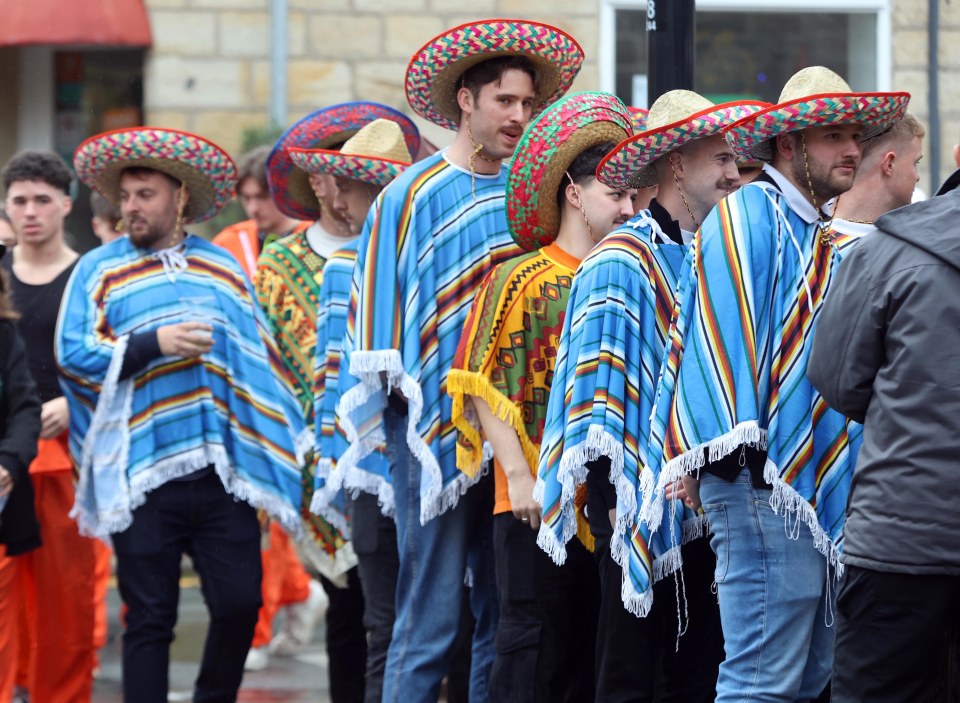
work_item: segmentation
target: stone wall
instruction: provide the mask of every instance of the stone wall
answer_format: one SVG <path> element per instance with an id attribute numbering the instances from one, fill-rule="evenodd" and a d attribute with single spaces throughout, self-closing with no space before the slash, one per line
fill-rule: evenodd
<path id="1" fill-rule="evenodd" d="M 574 88 L 578 90 L 596 89 L 599 83 L 596 54 L 599 0 L 353 0 L 288 0 L 288 124 L 318 107 L 347 100 L 372 99 L 411 112 L 403 94 L 403 79 L 409 56 L 431 37 L 450 27 L 484 17 L 518 17 L 550 22 L 570 33 L 582 44 L 588 58 Z M 267 126 L 269 93 L 269 0 L 146 0 L 154 35 L 154 47 L 148 56 L 145 80 L 145 110 L 148 123 L 195 131 L 221 144 L 235 154 L 245 129 Z M 429 139 L 441 146 L 449 142 L 451 133 L 417 119 Z"/>

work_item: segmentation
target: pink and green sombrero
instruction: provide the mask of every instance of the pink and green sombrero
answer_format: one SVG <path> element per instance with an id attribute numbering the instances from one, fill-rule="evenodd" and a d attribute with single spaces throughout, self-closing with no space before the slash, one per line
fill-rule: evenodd
<path id="1" fill-rule="evenodd" d="M 581 47 L 570 35 L 555 27 L 542 23 L 513 19 L 490 19 L 457 26 L 432 39 L 413 54 L 408 65 L 405 82 L 406 96 L 413 109 L 424 118 L 447 129 L 457 130 L 461 113 L 457 104 L 457 94 L 461 77 L 470 67 L 489 59 L 512 55 L 525 56 L 531 61 L 538 75 L 538 105 L 533 109 L 535 114 L 565 94 L 580 70 L 584 57 Z"/>
<path id="2" fill-rule="evenodd" d="M 74 168 L 80 180 L 116 205 L 120 203 L 120 180 L 123 169 L 134 167 L 144 167 L 166 173 L 186 186 L 189 197 L 184 213 L 184 223 L 204 221 L 212 217 L 232 198 L 237 174 L 235 164 L 226 151 L 212 142 L 196 135 L 178 130 L 149 127 L 136 127 L 112 131 L 93 136 L 82 143 L 74 152 Z"/>
<path id="3" fill-rule="evenodd" d="M 378 119 L 363 127 L 338 150 L 290 148 L 290 156 L 297 167 L 308 173 L 328 174 L 381 186 L 385 186 L 411 164 L 411 157 L 400 126 L 392 120 Z"/>
<path id="4" fill-rule="evenodd" d="M 731 125 L 725 131 L 726 139 L 740 158 L 771 162 L 773 155 L 772 139 L 781 134 L 829 124 L 861 124 L 864 128 L 862 142 L 878 136 L 902 119 L 910 99 L 909 93 L 901 92 L 873 93 L 854 93 L 842 77 L 826 67 L 814 66 L 800 70 L 784 86 L 778 103 L 746 117 Z"/>
<path id="5" fill-rule="evenodd" d="M 648 109 L 631 106 L 626 106 L 630 114 L 634 134 L 637 134 L 645 130 L 649 111 Z"/>
<path id="6" fill-rule="evenodd" d="M 560 215 L 556 195 L 570 165 L 579 154 L 593 146 L 605 143 L 618 143 L 633 133 L 630 114 L 618 98 L 608 93 L 585 92 L 570 95 L 554 103 L 529 125 L 518 145 L 510 167 L 506 191 L 507 217 L 511 234 L 519 246 L 526 250 L 534 250 L 547 245 L 556 239 L 560 225 Z"/>
<path id="7" fill-rule="evenodd" d="M 723 129 L 745 116 L 768 106 L 767 102 L 751 101 L 730 102 L 716 105 L 697 93 L 685 90 L 672 90 L 660 96 L 651 107 L 647 116 L 645 130 L 625 140 L 610 154 L 601 161 L 597 173 L 598 180 L 614 188 L 640 188 L 654 185 L 657 179 L 652 164 L 684 144 L 697 139 L 721 135 Z"/>
<path id="8" fill-rule="evenodd" d="M 420 145 L 420 132 L 410 118 L 397 110 L 379 103 L 367 101 L 355 101 L 335 105 L 318 110 L 306 116 L 293 125 L 279 138 L 267 159 L 267 173 L 271 194 L 279 210 L 287 216 L 311 221 L 320 218 L 320 207 L 315 194 L 310 186 L 307 173 L 296 166 L 290 155 L 290 148 L 315 149 L 325 149 L 344 143 L 365 125 L 377 119 L 388 119 L 397 123 L 400 127 L 410 153 L 416 155 Z"/>

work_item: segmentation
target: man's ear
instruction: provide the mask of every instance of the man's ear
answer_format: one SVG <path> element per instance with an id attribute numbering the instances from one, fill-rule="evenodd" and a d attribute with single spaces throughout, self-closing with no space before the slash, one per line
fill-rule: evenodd
<path id="1" fill-rule="evenodd" d="M 62 203 L 62 212 L 64 217 L 68 216 L 72 210 L 73 200 L 68 196 L 64 196 Z"/>
<path id="2" fill-rule="evenodd" d="M 468 88 L 462 87 L 457 91 L 457 102 L 463 115 L 470 115 L 474 109 L 474 100 L 473 93 Z"/>
<path id="3" fill-rule="evenodd" d="M 567 179 L 567 182 L 564 191 L 564 195 L 567 202 L 578 211 L 580 207 L 580 202 L 575 185 Z"/>
<path id="4" fill-rule="evenodd" d="M 775 137 L 774 150 L 785 158 L 792 161 L 798 151 L 797 146 L 799 137 L 793 132 L 780 134 Z"/>
<path id="5" fill-rule="evenodd" d="M 682 180 L 684 175 L 683 153 L 678 148 L 667 155 L 667 166 L 676 177 Z"/>
<path id="6" fill-rule="evenodd" d="M 892 176 L 896 155 L 894 151 L 887 151 L 882 157 L 880 164 L 883 175 L 888 176 Z"/>

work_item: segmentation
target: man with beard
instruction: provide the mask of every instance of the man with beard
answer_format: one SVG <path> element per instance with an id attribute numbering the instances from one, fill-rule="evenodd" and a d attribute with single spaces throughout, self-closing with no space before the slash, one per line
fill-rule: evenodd
<path id="1" fill-rule="evenodd" d="M 258 257 L 265 246 L 277 239 L 306 228 L 308 223 L 280 211 L 271 195 L 267 176 L 266 163 L 271 149 L 263 145 L 244 154 L 239 158 L 237 184 L 235 190 L 236 196 L 249 219 L 227 227 L 214 237 L 213 243 L 228 250 L 240 264 L 251 280 L 255 275 Z"/>
<path id="2" fill-rule="evenodd" d="M 767 161 L 760 176 L 720 202 L 702 224 L 688 273 L 680 282 L 679 312 L 672 327 L 666 367 L 660 382 L 649 465 L 640 483 L 657 487 L 641 505 L 640 518 L 655 527 L 664 509 L 663 489 L 682 478 L 688 502 L 697 507 L 697 489 L 713 533 L 710 544 L 717 557 L 715 576 L 727 658 L 719 668 L 716 702 L 812 700 L 822 692 L 829 680 L 833 651 L 832 594 L 849 482 L 861 430 L 826 405 L 804 376 L 814 327 L 839 259 L 822 206 L 851 187 L 861 158 L 861 141 L 886 131 L 902 117 L 909 97 L 905 94 L 857 94 L 829 68 L 811 67 L 796 73 L 783 88 L 780 103 L 742 119 L 724 131 L 739 158 Z"/>
<path id="3" fill-rule="evenodd" d="M 181 557 L 191 555 L 211 618 L 195 691 L 195 700 L 235 700 L 260 605 L 259 507 L 293 531 L 299 530 L 301 460 L 294 449 L 305 426 L 297 400 L 284 375 L 280 358 L 241 268 L 226 251 L 183 231 L 183 224 L 211 218 L 230 198 L 236 172 L 232 161 L 218 146 L 189 133 L 152 128 L 134 128 L 92 137 L 78 148 L 73 162 L 80 179 L 120 206 L 129 235 L 82 257 L 68 285 L 57 329 L 57 356 L 70 406 L 71 454 L 80 474 L 75 511 L 82 532 L 114 541 L 119 589 L 127 609 L 123 639 L 123 683 L 125 700 L 167 701 L 169 649 L 177 616 Z"/>
<path id="4" fill-rule="evenodd" d="M 693 91 L 675 90 L 662 95 L 651 107 L 645 130 L 621 143 L 598 165 L 597 179 L 610 187 L 658 188 L 648 208 L 614 231 L 585 259 L 572 287 L 547 416 L 538 474 L 543 520 L 538 541 L 558 562 L 566 557 L 566 543 L 576 531 L 574 489 L 585 482 L 587 511 L 602 586 L 596 645 L 596 697 L 597 701 L 654 700 L 712 701 L 722 642 L 715 600 L 711 590 L 713 560 L 703 535 L 703 520 L 681 505 L 671 505 L 656 533 L 635 522 L 636 507 L 650 488 L 638 481 L 646 463 L 654 385 L 659 375 L 676 284 L 696 228 L 718 201 L 739 184 L 735 156 L 720 134 L 722 128 L 763 105 L 736 103 L 715 105 Z M 685 588 L 679 590 L 673 575 L 683 563 Z M 676 609 L 682 599 L 684 623 Z"/>
<path id="5" fill-rule="evenodd" d="M 456 433 L 445 383 L 469 307 L 482 276 L 498 263 L 521 253 L 508 234 L 504 205 L 506 168 L 501 161 L 511 156 L 532 113 L 564 94 L 579 71 L 583 53 L 572 38 L 551 26 L 522 21 L 492 20 L 461 25 L 428 42 L 411 58 L 406 79 L 407 100 L 422 117 L 457 133 L 450 147 L 411 166 L 382 192 L 365 224 L 358 249 L 344 357 L 350 377 L 338 411 L 351 446 L 338 465 L 347 473 L 384 439 L 392 462 L 391 475 L 395 509 L 400 556 L 396 618 L 386 666 L 383 701 L 435 701 L 450 662 L 450 651 L 459 623 L 461 589 L 470 561 L 471 600 L 476 619 L 472 648 L 471 699 L 486 700 L 497 613 L 490 548 L 490 484 L 468 491 L 476 482 L 456 468 Z M 366 486 L 373 490 L 384 477 L 375 476 Z"/>
<path id="6" fill-rule="evenodd" d="M 21 317 L 15 324 L 27 350 L 30 368 L 42 403 L 41 428 L 36 457 L 29 467 L 44 546 L 16 561 L 24 589 L 17 601 L 25 611 L 20 619 L 21 641 L 33 644 L 20 650 L 19 660 L 5 663 L 19 670 L 19 685 L 28 689 L 32 700 L 43 702 L 63 697 L 86 701 L 91 696 L 94 661 L 93 620 L 95 553 L 94 541 L 81 536 L 74 521 L 68 518 L 74 501 L 73 470 L 68 451 L 68 405 L 59 384 L 54 353 L 56 321 L 66 286 L 78 256 L 65 242 L 64 221 L 73 206 L 69 194 L 72 178 L 67 166 L 58 155 L 48 152 L 24 152 L 14 157 L 3 169 L 6 206 L 19 242 L 2 264 L 10 284 L 10 296 Z"/>

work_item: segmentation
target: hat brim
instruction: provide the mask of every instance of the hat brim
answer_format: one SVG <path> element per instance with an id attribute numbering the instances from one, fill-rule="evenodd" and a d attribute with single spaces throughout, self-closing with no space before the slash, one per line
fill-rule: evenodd
<path id="1" fill-rule="evenodd" d="M 684 119 L 661 127 L 644 131 L 625 140 L 610 154 L 601 161 L 597 171 L 598 180 L 613 188 L 641 188 L 655 185 L 657 181 L 654 162 L 686 143 L 699 139 L 721 135 L 724 129 L 750 112 L 755 112 L 767 107 L 768 103 L 757 101 L 738 101 L 716 105 L 695 113 Z"/>
<path id="2" fill-rule="evenodd" d="M 446 129 L 457 130 L 461 114 L 457 101 L 459 81 L 468 69 L 486 60 L 507 56 L 523 56 L 530 60 L 537 73 L 538 83 L 536 113 L 568 92 L 584 61 L 583 50 L 570 35 L 550 25 L 520 20 L 493 19 L 480 22 L 466 23 L 435 37 L 413 54 L 408 65 L 405 81 L 405 91 L 409 104 L 422 117 Z"/>
<path id="3" fill-rule="evenodd" d="M 556 195 L 571 163 L 584 151 L 598 144 L 619 143 L 632 132 L 630 116 L 623 104 L 613 95 L 605 93 L 577 93 L 553 104 L 527 128 L 517 147 L 508 176 L 506 195 L 508 224 L 512 238 L 522 249 L 532 251 L 552 243 L 559 234 L 560 214 Z"/>
<path id="4" fill-rule="evenodd" d="M 74 168 L 80 180 L 103 195 L 107 200 L 118 206 L 120 202 L 120 180 L 125 169 L 136 167 L 147 168 L 164 173 L 184 184 L 190 196 L 183 213 L 185 223 L 200 222 L 211 218 L 232 198 L 237 174 L 234 162 L 221 147 L 197 135 L 177 130 L 147 127 L 111 131 L 89 138 L 78 147 L 74 156 Z"/>
<path id="5" fill-rule="evenodd" d="M 290 156 L 299 169 L 311 174 L 326 174 L 364 182 L 379 186 L 386 186 L 408 167 L 411 163 L 388 159 L 361 155 L 345 154 L 332 150 L 290 148 Z"/>
<path id="6" fill-rule="evenodd" d="M 393 120 L 399 125 L 410 153 L 416 154 L 420 146 L 420 133 L 412 120 L 401 112 L 383 104 L 367 101 L 355 101 L 335 105 L 313 112 L 292 125 L 278 140 L 267 159 L 267 175 L 271 194 L 279 210 L 288 217 L 312 221 L 320 218 L 320 205 L 309 182 L 309 175 L 293 162 L 289 153 L 289 148 L 322 149 L 347 141 L 365 125 L 379 118 Z"/>
<path id="7" fill-rule="evenodd" d="M 889 129 L 903 117 L 910 99 L 909 92 L 884 93 L 818 94 L 774 105 L 742 119 L 727 128 L 725 134 L 727 141 L 740 158 L 771 162 L 774 154 L 772 140 L 781 134 L 827 125 L 858 124 L 864 126 L 863 142 L 875 137 Z"/>

